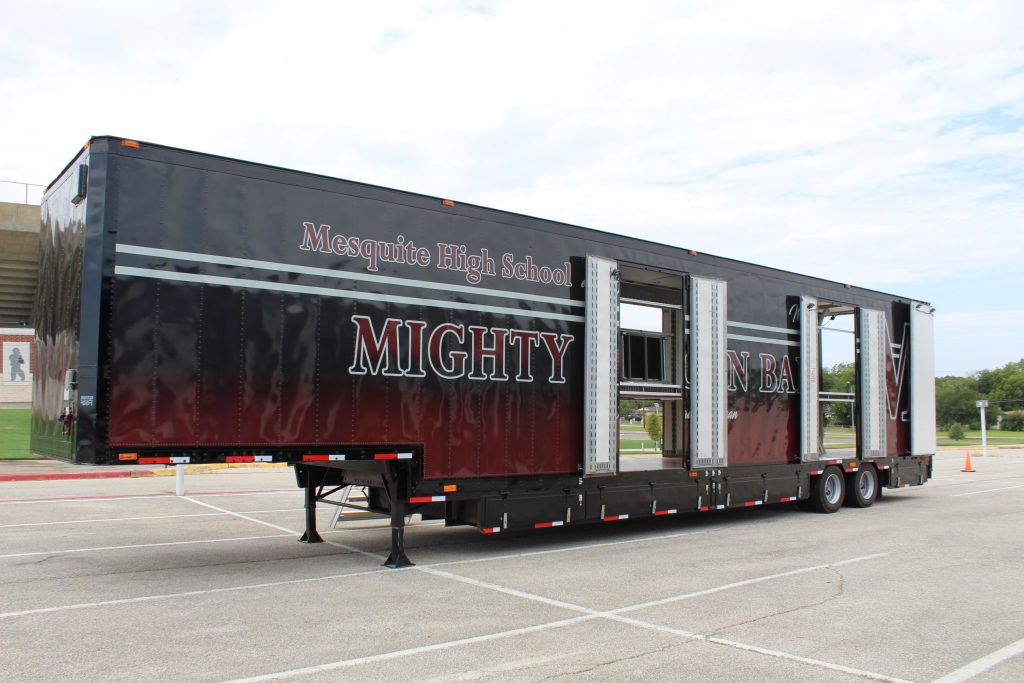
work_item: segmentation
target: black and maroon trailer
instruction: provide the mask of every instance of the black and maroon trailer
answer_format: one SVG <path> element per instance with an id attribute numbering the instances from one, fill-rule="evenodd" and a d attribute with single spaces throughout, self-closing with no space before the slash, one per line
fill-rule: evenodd
<path id="1" fill-rule="evenodd" d="M 36 320 L 38 365 L 33 402 L 32 451 L 82 464 L 289 462 L 306 493 L 307 541 L 317 541 L 314 506 L 342 486 L 367 486 L 367 507 L 392 519 L 392 565 L 408 564 L 402 546 L 405 515 L 416 512 L 487 533 L 799 501 L 829 513 L 845 502 L 868 507 L 882 488 L 918 485 L 929 479 L 935 446 L 932 307 L 918 301 L 613 234 L 406 192 L 113 137 L 94 137 L 48 188 L 42 205 L 41 260 Z M 855 359 L 856 447 L 826 452 L 822 439 L 821 333 L 824 323 L 847 316 Z M 621 399 L 654 401 L 665 424 L 657 454 L 632 455 L 620 449 Z M 655 323 L 634 327 L 625 312 Z"/>

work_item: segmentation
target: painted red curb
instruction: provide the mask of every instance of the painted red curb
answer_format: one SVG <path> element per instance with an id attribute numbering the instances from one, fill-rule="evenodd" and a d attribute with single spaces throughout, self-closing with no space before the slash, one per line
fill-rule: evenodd
<path id="1" fill-rule="evenodd" d="M 60 480 L 125 478 L 154 476 L 152 470 L 140 470 L 138 471 L 118 471 L 71 473 L 52 473 L 18 474 L 0 475 L 0 482 L 29 481 L 49 481 Z"/>

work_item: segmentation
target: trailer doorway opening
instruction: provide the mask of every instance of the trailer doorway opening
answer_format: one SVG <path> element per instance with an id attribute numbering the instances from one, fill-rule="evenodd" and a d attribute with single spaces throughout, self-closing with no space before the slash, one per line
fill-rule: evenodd
<path id="1" fill-rule="evenodd" d="M 819 300 L 820 360 L 820 407 L 821 443 L 829 457 L 855 457 L 857 447 L 856 412 L 858 388 L 856 358 L 856 343 L 855 308 L 849 305 Z"/>
<path id="2" fill-rule="evenodd" d="M 620 265 L 619 336 L 619 471 L 639 471 L 683 468 L 682 424 L 684 420 L 682 366 L 684 336 L 683 317 L 683 275 Z"/>

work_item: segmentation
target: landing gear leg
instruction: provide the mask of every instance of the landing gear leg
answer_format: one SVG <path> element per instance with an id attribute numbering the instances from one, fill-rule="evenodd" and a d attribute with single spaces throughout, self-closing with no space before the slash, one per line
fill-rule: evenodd
<path id="1" fill-rule="evenodd" d="M 397 477 L 393 473 L 388 478 L 391 515 L 391 548 L 390 553 L 383 566 L 394 568 L 410 567 L 415 565 L 406 556 L 404 549 L 405 501 L 399 500 L 398 495 Z"/>
<path id="2" fill-rule="evenodd" d="M 317 531 L 316 524 L 316 512 L 317 486 L 313 481 L 312 472 L 308 467 L 305 472 L 305 517 L 306 529 L 298 541 L 309 544 L 324 542 Z"/>

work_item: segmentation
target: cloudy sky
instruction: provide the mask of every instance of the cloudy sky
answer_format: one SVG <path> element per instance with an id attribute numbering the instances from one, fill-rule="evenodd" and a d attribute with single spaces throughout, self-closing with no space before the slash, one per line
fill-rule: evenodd
<path id="1" fill-rule="evenodd" d="M 580 224 L 931 301 L 937 308 L 937 373 L 962 374 L 1024 359 L 1024 2 L 1010 1 L 715 2 L 326 2 L 31 2 L 0 0 L 0 179 L 47 184 L 90 135 L 109 134 L 306 170 Z"/>

